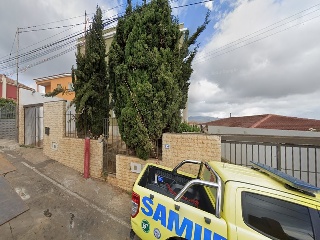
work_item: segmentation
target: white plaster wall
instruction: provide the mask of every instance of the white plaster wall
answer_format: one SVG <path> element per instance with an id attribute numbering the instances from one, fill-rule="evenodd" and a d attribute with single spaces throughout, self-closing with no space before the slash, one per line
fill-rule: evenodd
<path id="1" fill-rule="evenodd" d="M 46 97 L 45 98 L 44 93 L 36 92 L 20 88 L 19 91 L 19 104 L 20 106 L 36 104 L 48 102 L 57 101 L 63 100 L 63 99 L 56 97 Z"/>

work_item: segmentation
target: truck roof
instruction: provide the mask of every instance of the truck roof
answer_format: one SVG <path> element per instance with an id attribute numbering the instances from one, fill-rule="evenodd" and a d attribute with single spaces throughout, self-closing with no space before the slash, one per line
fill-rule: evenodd
<path id="1" fill-rule="evenodd" d="M 297 194 L 302 197 L 307 198 L 314 201 L 320 202 L 320 192 L 314 193 L 316 197 L 309 196 L 298 191 L 288 190 L 290 189 L 286 188 L 284 183 L 277 180 L 262 172 L 253 169 L 249 167 L 241 166 L 233 164 L 224 163 L 222 162 L 213 161 L 208 163 L 217 173 L 220 177 L 223 182 L 225 183 L 229 181 L 240 182 L 250 184 L 281 191 L 291 193 Z"/>

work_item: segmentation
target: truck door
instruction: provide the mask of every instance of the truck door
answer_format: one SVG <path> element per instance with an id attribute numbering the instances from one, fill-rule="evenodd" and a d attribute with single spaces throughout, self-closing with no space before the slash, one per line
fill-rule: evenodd
<path id="1" fill-rule="evenodd" d="M 237 188 L 236 216 L 237 234 L 239 240 L 246 239 L 256 239 L 254 240 L 263 239 L 298 239 L 309 240 L 316 239 L 313 230 L 312 224 L 308 207 L 291 202 L 289 198 L 285 199 L 284 198 L 269 192 L 256 191 L 251 189 Z"/>
<path id="2" fill-rule="evenodd" d="M 183 239 L 194 240 L 227 240 L 227 226 L 225 220 L 222 218 L 218 218 L 212 213 L 207 212 L 195 207 L 180 201 L 176 201 L 172 198 L 167 197 L 161 194 L 156 194 L 154 193 L 148 194 L 148 191 L 139 191 L 142 198 L 140 212 L 135 218 L 138 224 L 138 228 L 142 227 L 140 232 L 143 239 L 154 239 L 153 235 L 158 239 L 168 239 L 172 237 L 182 237 Z M 148 226 L 147 232 L 141 224 L 145 222 L 146 222 Z"/>
<path id="3" fill-rule="evenodd" d="M 175 232 L 177 236 L 182 236 L 179 234 L 179 230 L 185 225 L 187 226 L 186 230 L 186 234 L 181 235 L 187 239 L 202 240 L 227 240 L 227 226 L 225 220 L 221 218 L 217 218 L 214 214 L 204 211 L 186 204 L 182 202 L 173 202 L 172 209 L 172 213 L 169 212 L 168 225 L 167 227 L 171 229 Z M 188 231 L 188 224 L 193 226 L 193 231 Z M 180 222 L 176 221 L 177 215 L 179 216 Z"/>

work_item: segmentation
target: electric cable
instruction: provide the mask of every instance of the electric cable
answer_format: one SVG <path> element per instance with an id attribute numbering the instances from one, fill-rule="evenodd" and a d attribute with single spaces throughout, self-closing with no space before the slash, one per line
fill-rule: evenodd
<path id="1" fill-rule="evenodd" d="M 27 59 L 27 61 L 22 62 L 18 62 L 21 64 L 25 63 L 31 60 L 35 60 L 37 58 L 47 54 L 52 53 L 52 49 L 40 53 L 40 56 L 38 53 L 38 56 L 31 56 L 31 59 Z M 43 60 L 39 61 L 35 64 L 33 63 L 24 68 L 25 70 L 32 67 L 40 64 L 49 60 L 54 59 L 51 57 L 50 57 Z M 75 49 L 78 45 L 79 44 L 75 44 L 75 45 L 66 50 L 62 53 L 56 54 L 54 58 L 61 56 L 62 55 L 66 53 Z M 105 19 L 103 24 L 106 25 L 108 25 L 114 23 L 119 18 L 114 18 L 112 19 Z M 54 50 L 56 51 L 64 47 L 70 46 L 70 43 L 77 41 L 78 41 L 79 38 L 78 38 L 73 41 L 71 41 L 62 45 L 62 46 L 57 47 L 56 46 Z M 82 31 L 81 34 L 84 34 Z M 13 66 L 10 68 L 14 67 L 16 66 Z M 23 70 L 19 70 L 20 72 Z M 9 72 L 8 77 L 10 74 Z M 87 32 L 89 31 L 88 29 Z M 14 73 L 16 72 L 15 70 Z M 82 37 L 84 37 L 83 35 Z"/>
<path id="2" fill-rule="evenodd" d="M 93 15 L 96 13 L 91 13 L 87 14 L 78 16 L 65 19 L 55 21 L 32 26 L 18 28 L 21 29 L 26 29 L 35 28 L 46 25 L 57 23 L 65 21 L 73 20 L 74 19 L 87 16 Z M 105 13 L 112 10 L 123 6 L 127 4 L 124 3 L 122 4 L 120 4 L 114 7 L 104 10 L 102 10 L 102 13 Z"/>
<path id="3" fill-rule="evenodd" d="M 78 41 L 79 37 L 83 32 L 84 31 L 79 31 L 74 34 L 68 35 L 67 37 L 60 39 L 59 40 L 49 44 L 47 44 L 38 48 L 32 50 L 26 53 L 20 54 L 19 55 L 19 59 L 36 52 L 41 51 L 48 48 L 53 47 L 53 46 L 66 41 L 72 39 L 74 40 L 67 42 L 69 43 Z M 106 26 L 109 25 L 117 20 L 119 18 L 113 18 L 111 19 L 105 19 L 103 24 Z M 4 61 L 0 61 L 0 65 L 6 64 L 10 60 L 6 60 Z M 17 56 L 13 57 L 15 58 L 10 59 L 11 62 L 17 59 Z M 16 64 L 14 63 L 12 63 L 10 67 L 4 68 L 5 69 L 12 67 Z M 19 63 L 21 63 L 20 61 Z"/>
<path id="4" fill-rule="evenodd" d="M 212 54 L 203 56 L 203 58 L 201 59 L 195 59 L 193 63 L 197 63 L 205 60 L 208 58 L 215 58 L 223 55 L 227 53 L 229 53 L 241 48 L 257 42 L 267 38 L 269 37 L 285 31 L 297 26 L 305 23 L 315 19 L 319 17 L 320 17 L 320 15 L 319 15 L 317 16 L 316 16 L 294 25 L 286 28 L 277 32 L 273 33 L 270 34 L 261 38 L 257 39 L 253 41 L 240 46 L 222 53 L 216 55 Z"/>
<path id="5" fill-rule="evenodd" d="M 73 42 L 78 41 L 79 37 L 73 41 L 69 40 L 81 35 L 84 32 L 78 33 L 73 35 L 71 34 L 66 37 L 54 42 L 32 50 L 22 54 L 18 56 L 21 58 L 20 64 L 35 60 L 35 59 L 51 53 L 51 51 L 57 51 L 64 47 L 68 47 Z M 281 20 L 271 25 L 248 35 L 219 48 L 213 51 L 212 51 L 210 55 L 206 55 L 198 58 L 195 58 L 194 62 L 201 61 L 201 58 L 205 59 L 212 55 L 216 56 L 215 55 L 220 52 L 223 51 L 229 46 L 237 42 L 238 42 L 235 46 L 242 43 L 237 41 L 244 39 L 272 26 L 291 18 L 299 14 L 307 11 L 319 5 L 319 3 L 309 8 L 299 12 L 287 18 Z M 253 37 L 247 39 L 241 42 L 246 41 L 270 31 L 285 25 L 289 23 L 312 13 L 308 13 L 306 14 L 286 23 L 268 30 Z M 110 25 L 115 23 L 119 18 L 123 17 L 123 13 L 114 15 L 118 17 L 111 19 L 105 19 L 104 26 Z M 171 8 L 176 8 L 185 7 L 212 1 L 213 0 L 205 0 L 207 1 L 202 1 L 185 5 L 178 6 Z M 0 61 L 0 66 L 16 60 L 17 57 L 13 57 L 8 60 Z M 9 69 L 14 66 L 12 63 L 4 69 Z M 84 24 L 80 23 L 82 24 L 68 25 L 73 27 Z M 224 50 L 216 51 L 221 48 L 225 48 Z M 59 26 L 59 28 L 66 27 L 68 26 Z M 48 29 L 53 29 L 57 27 L 48 28 Z M 37 42 L 40 43 L 46 40 L 41 40 L 43 41 Z M 37 29 L 40 31 L 45 29 Z M 275 35 L 276 33 L 267 36 Z M 257 41 L 263 40 L 262 38 Z M 233 51 L 232 49 L 227 52 Z M 38 44 L 36 43 L 30 46 Z M 171 0 L 174 1 L 179 1 L 177 0 Z M 319 9 L 312 12 L 318 11 Z M 110 9 L 118 7 L 118 6 L 115 7 Z M 249 44 L 243 45 L 245 46 Z"/>
<path id="6" fill-rule="evenodd" d="M 276 29 L 280 27 L 282 27 L 288 24 L 306 16 L 316 12 L 320 10 L 320 8 L 313 11 L 305 14 L 294 19 L 272 28 L 268 30 L 265 29 L 267 29 L 275 25 L 291 18 L 301 13 L 320 5 L 320 4 L 317 4 L 317 5 L 299 12 L 286 18 L 276 22 L 268 26 L 249 34 L 236 40 L 222 46 L 212 51 L 207 52 L 207 54 L 203 56 L 194 58 L 194 62 L 200 61 L 200 59 L 205 58 L 208 56 L 210 56 L 220 52 L 222 52 L 228 49 L 238 45 L 241 43 L 259 36 Z M 267 30 L 263 32 L 260 31 L 265 30 Z M 255 36 L 256 33 L 260 33 L 256 35 Z M 299 25 L 301 24 L 296 24 Z"/>
<path id="7" fill-rule="evenodd" d="M 206 1 L 202 1 L 194 3 L 184 5 L 180 6 L 172 7 L 172 9 L 178 8 L 191 6 L 204 3 L 211 2 L 215 0 L 204 0 Z"/>

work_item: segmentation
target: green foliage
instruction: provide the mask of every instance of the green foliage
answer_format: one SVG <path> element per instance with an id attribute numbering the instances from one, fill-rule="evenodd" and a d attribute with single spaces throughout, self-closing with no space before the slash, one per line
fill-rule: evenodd
<path id="1" fill-rule="evenodd" d="M 199 128 L 197 125 L 189 125 L 188 123 L 184 122 L 180 123 L 180 124 L 178 128 L 178 132 L 177 130 L 178 133 L 189 132 L 201 132 L 200 126 Z"/>
<path id="2" fill-rule="evenodd" d="M 4 107 L 9 105 L 12 106 L 10 105 L 15 105 L 16 103 L 14 100 L 10 99 L 0 98 L 0 107 Z"/>
<path id="3" fill-rule="evenodd" d="M 106 48 L 103 33 L 104 26 L 103 26 L 101 9 L 98 6 L 92 24 L 85 37 L 84 53 L 81 53 L 79 45 L 76 56 L 77 69 L 72 68 L 72 79 L 75 93 L 75 97 L 73 101 L 75 105 L 77 114 L 76 124 L 79 137 L 89 134 L 95 137 L 101 135 L 103 131 L 103 119 L 109 117 L 109 93 L 108 86 L 109 82 L 107 74 L 106 57 L 105 50 Z"/>
<path id="4" fill-rule="evenodd" d="M 62 93 L 62 95 L 69 93 L 67 89 L 65 88 L 59 87 L 57 88 L 56 88 L 51 92 L 46 93 L 45 96 L 46 97 L 53 97 L 61 93 Z"/>
<path id="5" fill-rule="evenodd" d="M 208 22 L 208 14 L 204 23 L 190 38 L 188 32 L 183 32 L 179 30 L 178 20 L 172 17 L 170 5 L 167 0 L 154 0 L 133 10 L 129 0 L 125 17 L 119 20 L 114 39 L 109 51 L 109 68 L 110 86 L 115 114 L 117 118 L 121 135 L 127 146 L 136 151 L 138 158 L 147 159 L 153 151 L 153 142 L 160 138 L 164 132 L 177 132 L 181 121 L 180 109 L 184 109 L 187 102 L 190 76 L 192 72 L 191 63 L 197 51 L 197 47 L 191 50 L 188 48 L 193 44 Z"/>

